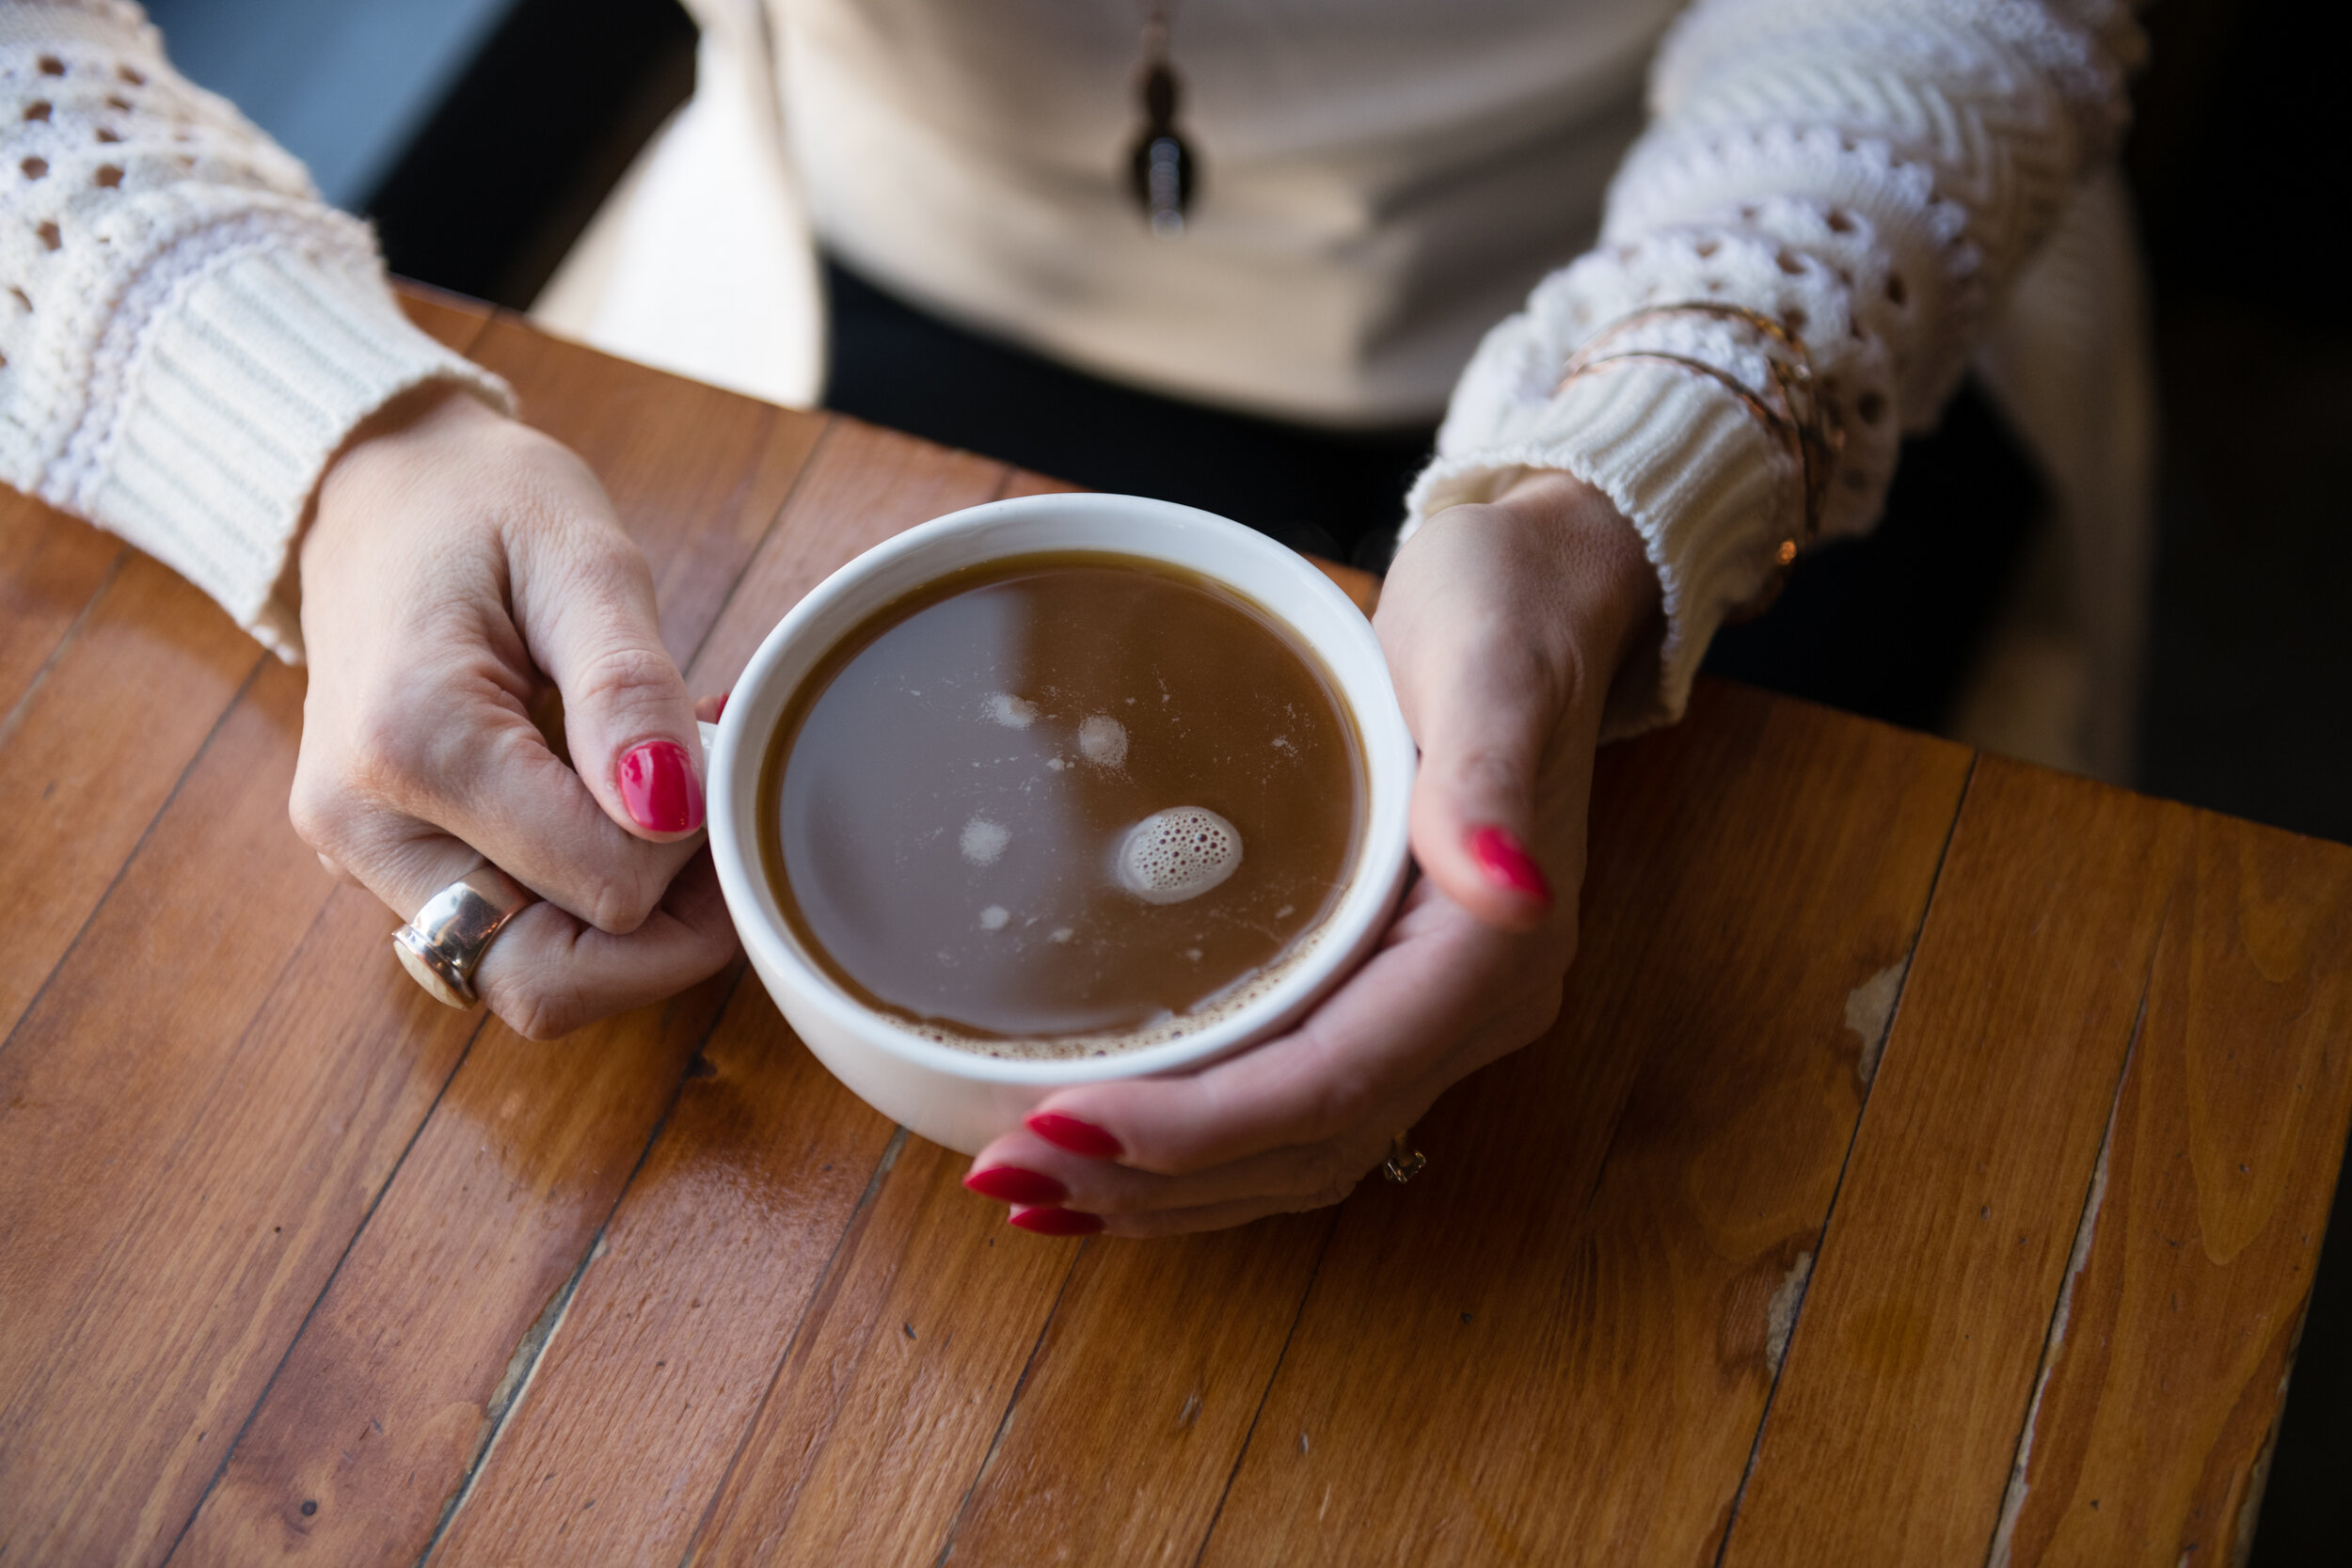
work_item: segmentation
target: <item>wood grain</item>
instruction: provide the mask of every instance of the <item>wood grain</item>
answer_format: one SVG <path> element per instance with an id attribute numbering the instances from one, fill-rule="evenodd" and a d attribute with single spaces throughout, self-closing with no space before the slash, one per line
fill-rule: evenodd
<path id="1" fill-rule="evenodd" d="M 780 520 L 754 555 L 689 673 L 697 692 L 726 690 L 785 611 L 837 567 L 872 546 L 924 520 L 993 499 L 1000 493 L 1009 472 L 1003 465 L 836 416 L 827 428 Z"/>
<path id="2" fill-rule="evenodd" d="M 13 729 L 17 708 L 103 584 L 130 553 L 128 546 L 88 526 L 66 518 L 21 493 L 0 488 L 0 747 Z"/>
<path id="3" fill-rule="evenodd" d="M 556 1042 L 528 1042 L 490 1019 L 304 1328 L 172 1561 L 235 1566 L 259 1561 L 409 1564 L 419 1560 L 532 1357 L 560 1317 L 570 1277 L 590 1251 L 733 983 L 730 973 L 660 1006 L 606 1021 Z M 378 912 L 354 958 L 373 957 L 382 941 Z"/>
<path id="4" fill-rule="evenodd" d="M 1848 1025 L 1854 993 L 1905 960 L 1918 927 L 1969 763 L 1965 752 L 1727 688 L 1706 687 L 1684 728 L 1605 752 L 1596 787 L 1582 944 L 1558 1024 L 1545 1038 L 1454 1089 L 1416 1132 L 1432 1165 L 1408 1188 L 1368 1182 L 1346 1206 L 1206 1550 L 1206 1562 L 1351 1562 L 1371 1541 L 1396 1561 L 1700 1561 L 1713 1549 L 1772 1382 L 1767 1332 L 1775 1296 L 1816 1246 L 1864 1096 L 1862 1035 Z M 1815 809 L 1834 790 L 1843 809 Z"/>
<path id="5" fill-rule="evenodd" d="M 0 895 L 9 900 L 8 942 L 0 944 L 0 1028 L 13 1027 L 88 919 L 236 694 L 268 657 L 201 594 L 147 557 L 133 555 L 107 580 L 36 687 L 8 717 L 0 757 L 0 810 L 10 830 L 0 837 Z"/>
<path id="6" fill-rule="evenodd" d="M 566 1313 L 433 1560 L 439 1564 L 531 1560 L 678 1562 L 894 1134 L 890 1125 L 843 1090 L 793 1039 L 756 982 L 740 986 L 704 1054 L 710 1070 L 689 1080 L 573 1295 Z"/>
<path id="7" fill-rule="evenodd" d="M 1089 1243 L 969 1502 L 945 1545 L 954 1559 L 976 1561 L 1190 1562 L 1205 1536 L 1279 1360 L 1337 1214 L 1329 1212 L 1272 1219 L 1236 1231 L 1149 1243 L 1104 1240 Z"/>
<path id="8" fill-rule="evenodd" d="M 2341 960 L 2352 948 L 2352 850 L 2200 813 L 2171 891 L 2138 1039 L 2116 1110 L 2088 1256 L 2073 1281 L 2064 1329 L 2044 1360 L 2047 1375 L 1996 1543 L 1995 1561 L 2172 1564 L 2237 1561 L 2260 1501 L 2261 1473 L 2328 1214 L 2329 1185 L 2306 1174 L 2325 1170 L 2342 1148 L 2352 1105 L 2352 986 Z"/>
<path id="9" fill-rule="evenodd" d="M 233 1436 L 457 1056 L 471 1022 L 431 1003 L 379 962 L 354 971 L 352 942 L 379 953 L 386 921 L 372 900 L 332 886 L 284 820 L 301 682 L 273 659 L 230 714 L 0 1057 L 0 1198 L 9 1238 L 0 1287 L 10 1325 L 0 1351 L 0 1549 L 27 1560 L 155 1560 L 182 1528 Z"/>
<path id="10" fill-rule="evenodd" d="M 1080 1248 L 1012 1229 L 1002 1208 L 961 1188 L 968 1158 L 910 1137 L 806 1317 L 693 1552 L 708 1561 L 882 1563 L 933 1561 L 977 1477 Z"/>
<path id="11" fill-rule="evenodd" d="M 1982 1563 L 1989 1548 L 2035 1377 L 2152 971 L 2160 926 L 2189 841 L 2189 812 L 1989 756 L 1978 765 L 1761 1442 L 1724 1560 Z"/>

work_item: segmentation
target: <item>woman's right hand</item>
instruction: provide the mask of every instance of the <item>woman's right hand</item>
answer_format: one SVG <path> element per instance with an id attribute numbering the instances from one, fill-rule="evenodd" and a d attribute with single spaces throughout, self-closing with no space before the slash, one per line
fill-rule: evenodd
<path id="1" fill-rule="evenodd" d="M 474 977 L 480 993 L 508 1024 L 537 1039 L 671 994 L 723 967 L 737 946 L 703 837 L 702 749 L 685 683 L 660 641 L 650 571 L 592 473 L 565 448 L 452 388 L 411 393 L 363 426 L 327 471 L 298 558 L 310 681 L 290 813 L 329 870 L 363 883 L 403 919 L 486 859 L 542 896 L 501 931 Z M 569 767 L 549 749 L 528 708 L 549 682 L 562 693 Z"/>

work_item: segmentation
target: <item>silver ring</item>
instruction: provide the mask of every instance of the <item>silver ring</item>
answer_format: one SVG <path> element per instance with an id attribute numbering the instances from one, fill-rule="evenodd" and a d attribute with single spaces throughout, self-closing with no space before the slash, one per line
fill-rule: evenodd
<path id="1" fill-rule="evenodd" d="M 1401 1184 L 1407 1182 L 1422 1172 L 1428 1163 L 1426 1154 L 1413 1148 L 1409 1140 L 1409 1129 L 1399 1131 L 1392 1135 L 1390 1153 L 1380 1168 L 1385 1178 L 1391 1182 Z"/>
<path id="2" fill-rule="evenodd" d="M 453 1007 L 470 1007 L 479 1000 L 472 978 L 491 942 L 513 918 L 534 900 L 534 895 L 497 866 L 485 863 L 429 899 L 416 916 L 393 934 L 394 952 L 410 975 L 434 998 Z"/>

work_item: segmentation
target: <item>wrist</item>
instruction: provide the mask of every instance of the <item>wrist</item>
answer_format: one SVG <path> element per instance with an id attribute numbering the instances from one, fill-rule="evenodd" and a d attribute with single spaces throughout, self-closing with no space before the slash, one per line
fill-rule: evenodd
<path id="1" fill-rule="evenodd" d="M 1564 470 L 1534 470 L 1515 481 L 1493 503 L 1547 543 L 1552 578 L 1578 676 L 1578 700 L 1597 714 L 1627 664 L 1655 647 L 1663 629 L 1660 579 L 1640 533 L 1602 491 Z"/>

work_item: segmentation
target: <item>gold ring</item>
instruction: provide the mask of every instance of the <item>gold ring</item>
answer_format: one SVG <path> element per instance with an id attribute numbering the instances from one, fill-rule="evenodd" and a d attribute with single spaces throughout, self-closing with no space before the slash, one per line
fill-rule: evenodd
<path id="1" fill-rule="evenodd" d="M 1392 1133 L 1390 1153 L 1380 1167 L 1383 1175 L 1391 1182 L 1401 1184 L 1410 1181 L 1427 1166 L 1427 1156 L 1412 1147 L 1409 1141 L 1409 1128 Z"/>
<path id="2" fill-rule="evenodd" d="M 486 862 L 431 897 L 414 919 L 393 934 L 396 956 L 417 983 L 437 1000 L 453 1007 L 469 1007 L 479 1000 L 472 977 L 490 944 L 508 922 L 534 900 L 534 895 L 503 871 Z"/>

